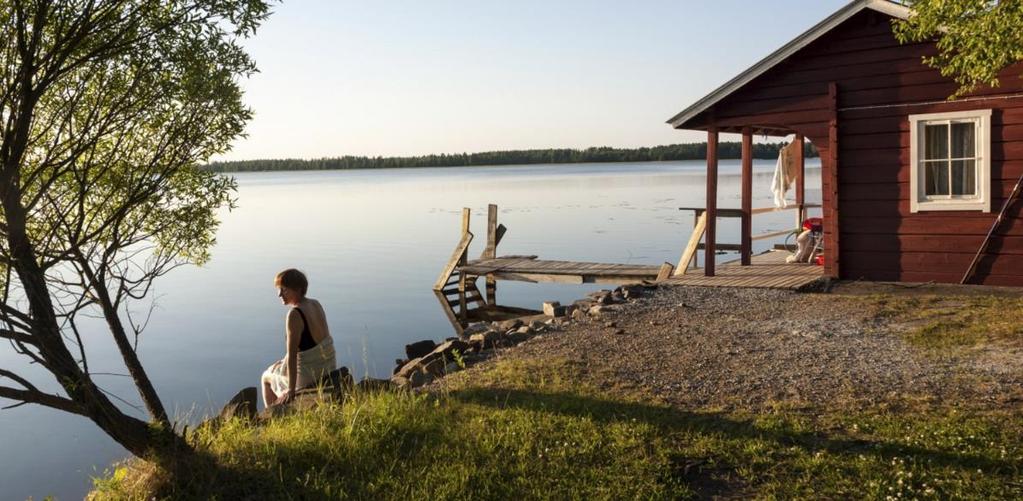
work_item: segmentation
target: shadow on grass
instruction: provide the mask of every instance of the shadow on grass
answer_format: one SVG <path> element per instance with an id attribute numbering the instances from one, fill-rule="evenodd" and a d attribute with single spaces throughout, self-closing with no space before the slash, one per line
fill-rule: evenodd
<path id="1" fill-rule="evenodd" d="M 1023 462 L 1012 460 L 995 460 L 979 455 L 940 450 L 880 440 L 863 440 L 836 436 L 832 434 L 785 429 L 772 429 L 757 425 L 751 420 L 740 419 L 717 413 L 686 412 L 666 407 L 607 400 L 562 392 L 543 393 L 516 389 L 499 389 L 471 388 L 451 392 L 450 397 L 463 402 L 499 408 L 513 408 L 587 418 L 606 423 L 634 420 L 647 423 L 668 433 L 693 433 L 703 435 L 716 435 L 732 439 L 755 439 L 772 441 L 783 447 L 798 447 L 809 453 L 825 451 L 837 455 L 870 455 L 886 457 L 909 456 L 937 466 L 952 466 L 957 468 L 982 469 L 987 473 L 1012 478 L 1023 468 Z"/>

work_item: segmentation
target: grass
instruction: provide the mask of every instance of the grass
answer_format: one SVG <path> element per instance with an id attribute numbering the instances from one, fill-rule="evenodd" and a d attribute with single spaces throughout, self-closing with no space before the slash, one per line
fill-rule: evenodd
<path id="1" fill-rule="evenodd" d="M 203 466 L 174 480 L 147 463 L 132 461 L 97 479 L 93 499 L 226 499 L 245 498 L 306 499 L 679 499 L 719 495 L 764 498 L 1023 498 L 1023 420 L 1011 412 L 968 413 L 953 407 L 937 409 L 889 409 L 855 414 L 777 410 L 762 414 L 727 414 L 712 412 L 685 412 L 635 398 L 606 396 L 574 377 L 568 362 L 552 360 L 525 363 L 497 362 L 489 370 L 451 380 L 448 390 L 436 395 L 357 393 L 342 404 L 328 404 L 260 426 L 234 420 L 215 432 L 204 432 L 191 438 L 206 460 Z"/>
<path id="2" fill-rule="evenodd" d="M 989 344 L 1003 344 L 1023 346 L 1023 298 L 991 296 L 958 296 L 925 294 L 912 296 L 874 295 L 864 299 L 879 308 L 881 314 L 905 325 L 904 335 L 907 340 L 916 346 L 936 352 L 960 348 L 968 348 Z"/>

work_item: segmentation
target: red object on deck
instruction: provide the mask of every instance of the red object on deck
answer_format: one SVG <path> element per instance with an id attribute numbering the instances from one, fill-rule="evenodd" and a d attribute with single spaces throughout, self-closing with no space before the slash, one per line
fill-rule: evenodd
<path id="1" fill-rule="evenodd" d="M 825 258 L 823 254 L 820 254 L 816 256 L 815 260 L 815 264 L 818 266 L 823 266 L 825 262 Z"/>

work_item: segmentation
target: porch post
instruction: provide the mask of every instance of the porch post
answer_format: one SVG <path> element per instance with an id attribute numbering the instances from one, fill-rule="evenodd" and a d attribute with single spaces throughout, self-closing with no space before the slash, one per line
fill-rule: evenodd
<path id="1" fill-rule="evenodd" d="M 715 275 L 715 265 L 716 223 L 718 168 L 718 132 L 716 127 L 708 128 L 707 153 L 706 209 L 705 252 L 705 276 L 711 277 Z"/>
<path id="2" fill-rule="evenodd" d="M 752 199 L 752 132 L 750 127 L 744 127 L 742 131 L 741 166 L 741 208 L 742 212 L 740 249 L 741 265 L 746 266 L 751 265 L 752 243 Z"/>
<path id="3" fill-rule="evenodd" d="M 805 142 L 803 135 L 797 134 L 794 140 L 797 144 L 797 148 L 796 159 L 798 167 L 798 171 L 795 189 L 796 202 L 797 208 L 797 220 L 796 225 L 798 228 L 806 217 L 806 213 L 804 197 L 805 191 L 805 156 L 804 152 Z"/>

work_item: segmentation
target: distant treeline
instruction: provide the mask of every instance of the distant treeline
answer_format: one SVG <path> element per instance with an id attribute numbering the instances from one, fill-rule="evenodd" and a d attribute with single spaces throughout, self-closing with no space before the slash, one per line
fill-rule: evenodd
<path id="1" fill-rule="evenodd" d="M 361 169 L 431 167 L 485 166 L 501 165 L 629 162 L 700 160 L 706 158 L 707 143 L 690 143 L 637 148 L 592 147 L 585 149 L 550 149 L 516 150 L 453 154 L 437 154 L 403 157 L 379 157 L 349 156 L 315 159 L 273 159 L 215 162 L 209 164 L 204 168 L 219 172 Z M 775 159 L 784 143 L 758 143 L 753 145 L 753 157 L 759 159 Z M 741 159 L 741 142 L 720 142 L 719 147 L 719 157 L 723 159 Z M 817 156 L 816 149 L 808 142 L 805 149 L 807 158 Z"/>

